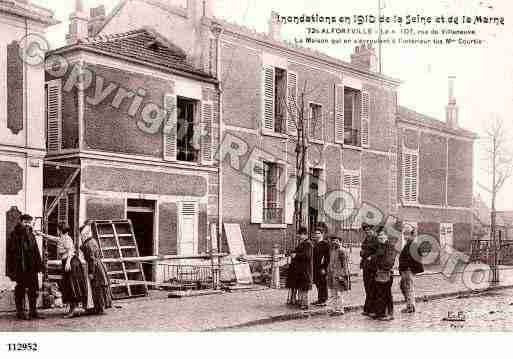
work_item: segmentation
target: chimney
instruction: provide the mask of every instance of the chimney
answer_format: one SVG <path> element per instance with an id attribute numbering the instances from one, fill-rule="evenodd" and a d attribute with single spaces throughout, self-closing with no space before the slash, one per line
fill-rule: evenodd
<path id="1" fill-rule="evenodd" d="M 372 72 L 378 72 L 378 59 L 374 48 L 369 44 L 367 48 L 364 43 L 360 46 L 356 46 L 354 50 L 353 54 L 351 54 L 351 64 L 352 64 L 364 70 Z"/>
<path id="2" fill-rule="evenodd" d="M 279 15 L 277 12 L 273 11 L 272 10 L 271 15 L 269 22 L 269 36 L 274 39 L 276 40 L 280 40 L 281 38 L 281 29 L 282 25 L 280 21 L 279 20 Z"/>
<path id="3" fill-rule="evenodd" d="M 68 34 L 66 36 L 67 44 L 73 44 L 77 42 L 81 39 L 88 37 L 88 23 L 89 19 L 87 15 L 84 11 L 82 0 L 75 0 L 75 8 L 74 12 L 70 15 L 69 19 L 70 21 Z"/>
<path id="4" fill-rule="evenodd" d="M 199 23 L 204 17 L 208 18 L 212 18 L 214 15 L 214 10 L 215 0 L 187 0 L 187 13 L 188 17 L 194 21 L 195 23 Z"/>
<path id="5" fill-rule="evenodd" d="M 96 35 L 101 27 L 105 21 L 106 17 L 106 12 L 105 7 L 106 6 L 102 5 L 95 8 L 91 8 L 90 11 L 90 19 L 88 25 L 88 33 L 90 37 L 92 37 Z"/>
<path id="6" fill-rule="evenodd" d="M 446 121 L 447 125 L 451 128 L 458 128 L 458 108 L 454 94 L 454 90 L 455 76 L 449 76 L 449 90 L 448 88 L 449 93 L 448 104 L 446 108 Z"/>

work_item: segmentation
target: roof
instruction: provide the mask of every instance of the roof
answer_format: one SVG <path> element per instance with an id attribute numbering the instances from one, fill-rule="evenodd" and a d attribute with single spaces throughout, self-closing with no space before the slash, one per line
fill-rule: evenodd
<path id="1" fill-rule="evenodd" d="M 366 75 L 395 85 L 399 85 L 401 81 L 375 72 L 370 72 L 350 63 L 309 48 L 299 46 L 291 42 L 277 40 L 265 33 L 261 33 L 242 25 L 236 24 L 220 18 L 214 17 L 209 20 L 216 25 L 221 26 L 224 31 L 227 31 L 247 37 L 255 41 L 260 41 L 272 46 L 284 48 L 289 51 L 319 60 L 328 62 L 335 66 L 343 67 L 355 73 Z M 116 7 L 112 10 L 103 23 L 99 28 L 97 33 L 100 33 L 105 27 L 125 6 L 129 0 L 121 0 Z M 168 5 L 151 0 L 139 0 L 159 7 L 165 11 L 173 11 L 174 7 L 172 5 Z"/>
<path id="2" fill-rule="evenodd" d="M 175 70 L 203 77 L 203 78 L 213 80 L 212 76 L 200 69 L 195 68 L 187 59 L 186 53 L 182 49 L 175 45 L 151 28 L 144 28 L 124 33 L 100 36 L 79 40 L 77 43 L 69 45 L 51 52 L 49 55 L 74 50 L 88 50 L 93 52 L 112 56 L 130 61 L 153 65 L 165 70 Z"/>
<path id="3" fill-rule="evenodd" d="M 446 133 L 450 133 L 456 135 L 473 139 L 477 139 L 478 137 L 476 133 L 460 128 L 452 128 L 445 122 L 423 114 L 417 112 L 411 109 L 399 105 L 398 116 L 398 120 L 404 122 L 418 126 L 429 128 L 438 131 Z"/>
<path id="4" fill-rule="evenodd" d="M 45 25 L 55 25 L 60 22 L 54 18 L 54 14 L 51 10 L 38 6 L 34 4 L 29 4 L 18 1 L 10 0 L 0 0 L 0 13 L 6 13 L 24 18 L 30 19 L 34 21 L 39 22 Z"/>

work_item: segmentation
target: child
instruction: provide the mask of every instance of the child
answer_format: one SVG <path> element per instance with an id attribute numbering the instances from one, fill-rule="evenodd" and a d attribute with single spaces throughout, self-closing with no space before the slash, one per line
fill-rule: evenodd
<path id="1" fill-rule="evenodd" d="M 342 239 L 337 237 L 332 237 L 330 245 L 330 261 L 328 269 L 328 278 L 327 280 L 330 291 L 330 301 L 332 305 L 331 316 L 342 315 L 345 313 L 343 304 L 343 292 L 347 291 L 351 289 L 350 272 L 349 253 L 342 246 Z"/>

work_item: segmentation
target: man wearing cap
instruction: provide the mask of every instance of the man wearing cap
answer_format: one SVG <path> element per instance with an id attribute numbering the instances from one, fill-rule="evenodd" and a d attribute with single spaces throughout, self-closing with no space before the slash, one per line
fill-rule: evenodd
<path id="1" fill-rule="evenodd" d="M 37 313 L 37 296 L 39 287 L 38 278 L 38 273 L 43 272 L 43 265 L 35 237 L 32 231 L 31 224 L 33 219 L 29 214 L 25 214 L 20 217 L 20 223 L 17 224 L 10 236 L 7 247 L 6 270 L 6 274 L 11 280 L 16 282 L 15 293 L 15 301 L 18 319 L 43 319 L 41 315 Z M 28 291 L 29 307 L 29 317 L 25 312 L 25 295 Z"/>

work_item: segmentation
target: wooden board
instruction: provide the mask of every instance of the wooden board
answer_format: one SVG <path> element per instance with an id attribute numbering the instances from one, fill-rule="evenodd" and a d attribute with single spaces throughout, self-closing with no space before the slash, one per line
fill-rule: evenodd
<path id="1" fill-rule="evenodd" d="M 245 262 L 240 262 L 236 257 L 246 255 L 246 251 L 241 231 L 239 224 L 231 224 L 225 223 L 224 226 L 230 255 L 230 260 L 233 267 L 235 276 L 237 283 L 244 284 L 253 284 L 253 280 L 250 268 L 249 263 Z"/>

